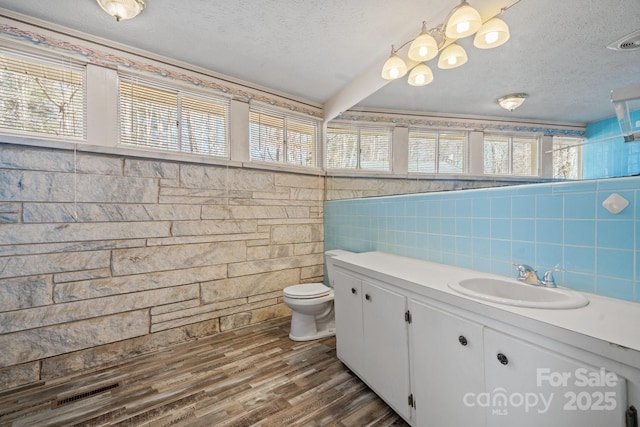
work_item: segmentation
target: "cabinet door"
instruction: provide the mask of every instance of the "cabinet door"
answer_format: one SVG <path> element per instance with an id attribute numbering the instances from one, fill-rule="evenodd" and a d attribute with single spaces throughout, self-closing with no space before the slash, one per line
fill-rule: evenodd
<path id="1" fill-rule="evenodd" d="M 599 368 L 586 365 L 576 360 L 493 330 L 485 329 L 485 371 L 487 396 L 475 402 L 484 405 L 487 411 L 487 426 L 506 426 L 531 427 L 544 425 L 573 427 L 592 426 L 623 427 L 626 404 L 626 381 L 612 373 Z"/>
<path id="2" fill-rule="evenodd" d="M 411 332 L 412 366 L 416 404 L 416 426 L 423 427 L 462 426 L 484 426 L 485 408 L 465 404 L 465 396 L 469 393 L 476 395 L 484 391 L 483 352 L 483 326 L 422 303 L 411 300 L 409 306 L 412 316 Z"/>
<path id="3" fill-rule="evenodd" d="M 352 370 L 362 377 L 364 373 L 363 350 L 363 337 L 364 331 L 363 327 L 362 304 L 362 280 L 335 270 L 333 278 L 336 333 L 336 337 L 337 357 Z"/>
<path id="4" fill-rule="evenodd" d="M 398 413 L 408 420 L 411 414 L 408 399 L 410 392 L 408 342 L 408 328 L 405 320 L 406 302 L 405 296 L 388 289 L 363 281 L 363 312 L 365 332 L 364 337 L 364 352 L 366 375 L 366 381 L 370 387 L 386 401 Z"/>

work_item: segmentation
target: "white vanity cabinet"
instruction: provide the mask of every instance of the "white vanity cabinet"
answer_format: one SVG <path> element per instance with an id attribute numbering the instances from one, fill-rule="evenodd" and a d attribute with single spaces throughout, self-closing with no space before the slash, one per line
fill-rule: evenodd
<path id="1" fill-rule="evenodd" d="M 334 289 L 334 300 L 336 325 L 340 325 L 340 331 L 336 327 L 337 357 L 353 371 L 357 373 L 364 372 L 364 339 L 362 295 L 362 280 L 351 275 L 336 271 L 332 280 Z"/>
<path id="2" fill-rule="evenodd" d="M 485 386 L 491 404 L 487 408 L 486 427 L 500 427 L 505 426 L 532 427 L 544 425 L 573 426 L 625 426 L 624 420 L 626 407 L 626 380 L 602 368 L 595 367 L 566 355 L 560 354 L 542 347 L 485 327 L 484 334 Z"/>
<path id="3" fill-rule="evenodd" d="M 409 307 L 412 318 L 410 333 L 412 348 L 412 376 L 414 380 L 414 391 L 416 402 L 416 425 L 420 427 L 439 426 L 479 426 L 483 424 L 486 409 L 476 405 L 472 406 L 464 405 L 464 397 L 470 392 L 478 395 L 484 391 L 483 338 L 483 327 L 479 324 L 451 314 L 421 302 L 410 300 Z"/>
<path id="4" fill-rule="evenodd" d="M 414 427 L 435 427 L 452 426 L 497 427 L 508 426 L 625 427 L 625 412 L 640 401 L 640 365 L 637 350 L 612 344 L 607 338 L 597 338 L 535 318 L 532 310 L 516 313 L 450 293 L 445 283 L 438 286 L 429 283 L 452 279 L 441 273 L 446 268 L 456 277 L 453 268 L 378 253 L 373 259 L 337 265 L 334 281 L 338 357 Z M 616 322 L 617 309 L 634 317 L 632 307 L 599 300 L 594 295 L 589 307 L 563 312 L 548 312 L 551 318 L 571 317 L 570 325 L 579 325 L 582 320 L 589 322 L 600 332 L 605 321 L 620 328 L 609 333 L 625 331 L 625 324 Z M 431 277 L 422 278 L 428 267 L 438 272 Z M 422 273 L 404 273 L 410 268 Z M 601 312 L 597 306 L 610 309 Z"/>
<path id="5" fill-rule="evenodd" d="M 409 351 L 407 323 L 405 319 L 407 298 L 388 287 L 365 280 L 336 269 L 334 280 L 337 352 L 338 357 L 397 412 L 407 420 L 411 418 L 411 408 L 407 402 L 410 394 L 409 371 Z"/>

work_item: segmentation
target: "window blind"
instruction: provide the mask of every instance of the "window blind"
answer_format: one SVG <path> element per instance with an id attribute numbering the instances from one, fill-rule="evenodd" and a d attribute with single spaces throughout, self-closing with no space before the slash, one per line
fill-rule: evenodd
<path id="1" fill-rule="evenodd" d="M 409 131 L 409 155 L 408 170 L 409 172 L 432 173 L 436 172 L 437 138 L 437 132 Z"/>
<path id="2" fill-rule="evenodd" d="M 284 118 L 280 117 L 264 112 L 250 111 L 250 146 L 251 160 L 271 162 L 284 162 Z"/>
<path id="3" fill-rule="evenodd" d="M 509 174 L 510 143 L 509 138 L 505 136 L 489 135 L 484 135 L 484 166 L 483 170 L 484 174 L 497 175 L 504 175 Z"/>
<path id="4" fill-rule="evenodd" d="M 534 176 L 538 175 L 538 138 L 534 137 L 512 137 L 512 174 L 520 176 Z"/>
<path id="5" fill-rule="evenodd" d="M 48 61 L 44 59 L 36 59 L 26 55 L 11 54 L 5 51 L 0 51 L 0 121 L 0 129 L 21 134 L 42 134 L 76 138 L 85 138 L 85 126 L 86 108 L 84 83 L 85 77 L 85 68 L 81 65 L 63 61 Z"/>
<path id="6" fill-rule="evenodd" d="M 181 99 L 181 151 L 219 157 L 229 157 L 229 143 L 228 130 L 230 103 L 225 99 L 201 99 L 189 96 L 183 95 Z"/>
<path id="7" fill-rule="evenodd" d="M 386 171 L 390 170 L 392 132 L 391 128 L 368 128 L 360 127 L 360 165 L 361 169 L 374 170 L 382 170 Z"/>
<path id="8" fill-rule="evenodd" d="M 317 164 L 316 156 L 318 127 L 317 121 L 296 116 L 292 116 L 272 110 L 255 107 L 250 111 L 250 152 L 251 160 L 260 161 L 292 164 L 314 168 Z"/>
<path id="9" fill-rule="evenodd" d="M 358 128 L 346 128 L 332 127 L 327 129 L 327 167 L 333 169 L 354 169 L 358 167 Z"/>
<path id="10" fill-rule="evenodd" d="M 230 103 L 226 98 L 209 97 L 165 86 L 131 76 L 120 75 L 120 142 L 124 144 L 147 147 L 157 149 L 228 158 L 229 148 L 228 128 Z"/>
<path id="11" fill-rule="evenodd" d="M 316 123 L 312 123 L 299 119 L 288 118 L 287 123 L 287 136 L 286 140 L 287 154 L 287 163 L 303 166 L 315 167 L 317 164 L 316 158 L 317 136 L 317 127 Z"/>
<path id="12" fill-rule="evenodd" d="M 453 173 L 460 174 L 465 172 L 466 164 L 466 152 L 467 134 L 462 132 L 452 133 L 446 133 L 440 132 L 438 138 L 438 173 Z"/>

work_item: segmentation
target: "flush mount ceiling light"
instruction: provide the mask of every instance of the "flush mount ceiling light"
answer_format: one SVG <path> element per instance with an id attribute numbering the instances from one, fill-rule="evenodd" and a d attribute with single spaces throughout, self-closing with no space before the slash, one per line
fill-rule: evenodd
<path id="1" fill-rule="evenodd" d="M 515 93 L 511 94 L 501 97 L 497 101 L 501 107 L 507 110 L 512 111 L 521 106 L 524 101 L 528 96 L 526 93 Z"/>
<path id="2" fill-rule="evenodd" d="M 112 16 L 118 21 L 134 18 L 136 16 L 145 8 L 144 0 L 97 0 L 98 3 L 103 10 Z"/>
<path id="3" fill-rule="evenodd" d="M 460 4 L 451 10 L 443 23 L 428 31 L 424 21 L 420 33 L 415 39 L 407 41 L 396 50 L 392 45 L 390 58 L 384 64 L 381 75 L 385 80 L 393 80 L 403 77 L 409 70 L 407 62 L 398 55 L 399 51 L 411 43 L 407 53 L 408 58 L 412 63 L 411 68 L 419 70 L 409 73 L 408 83 L 414 86 L 423 86 L 433 81 L 433 72 L 423 63 L 434 58 L 440 53 L 437 66 L 442 69 L 450 69 L 455 68 L 467 62 L 467 55 L 465 51 L 460 45 L 456 44 L 456 40 L 475 34 L 474 46 L 480 49 L 490 49 L 500 46 L 508 41 L 510 36 L 509 28 L 505 22 L 497 17 L 519 2 L 519 0 L 507 7 L 503 7 L 497 15 L 492 17 L 483 23 L 480 15 L 467 1 L 463 0 Z"/>

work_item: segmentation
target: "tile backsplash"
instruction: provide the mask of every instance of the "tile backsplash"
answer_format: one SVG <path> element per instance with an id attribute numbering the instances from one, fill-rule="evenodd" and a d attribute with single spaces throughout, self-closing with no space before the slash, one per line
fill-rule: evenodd
<path id="1" fill-rule="evenodd" d="M 556 282 L 562 286 L 630 301 L 640 301 L 636 265 L 640 259 L 640 208 L 638 204 L 640 189 L 640 177 L 632 177 L 564 183 L 553 183 L 360 199 L 328 201 L 325 205 L 325 250 L 338 248 L 359 252 L 376 250 L 514 277 L 516 272 L 511 263 L 524 263 L 532 266 L 541 273 L 558 265 L 566 271 L 556 274 Z M 629 206 L 618 214 L 610 214 L 601 203 L 614 192 L 629 200 Z"/>

